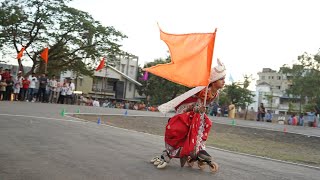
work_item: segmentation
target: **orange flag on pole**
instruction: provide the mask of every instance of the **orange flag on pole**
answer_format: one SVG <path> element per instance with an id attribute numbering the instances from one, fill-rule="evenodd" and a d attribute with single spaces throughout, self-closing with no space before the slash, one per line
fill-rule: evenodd
<path id="1" fill-rule="evenodd" d="M 48 63 L 48 47 L 46 48 L 42 51 L 40 55 L 42 59 L 43 59 L 46 64 Z"/>
<path id="2" fill-rule="evenodd" d="M 96 71 L 98 71 L 104 68 L 105 64 L 105 59 L 103 56 L 102 60 L 101 60 L 99 65 L 96 69 Z"/>
<path id="3" fill-rule="evenodd" d="M 23 55 L 23 53 L 25 49 L 25 47 L 22 47 L 17 56 L 17 59 L 21 59 L 21 58 Z"/>
<path id="4" fill-rule="evenodd" d="M 171 62 L 166 64 L 160 64 L 143 69 L 153 74 L 164 78 L 171 81 L 188 87 L 202 86 L 206 86 L 209 84 L 209 80 L 215 40 L 216 34 L 216 30 L 212 33 L 204 33 L 182 34 L 169 34 L 164 32 L 160 30 L 160 37 L 167 45 L 170 51 L 171 58 Z"/>

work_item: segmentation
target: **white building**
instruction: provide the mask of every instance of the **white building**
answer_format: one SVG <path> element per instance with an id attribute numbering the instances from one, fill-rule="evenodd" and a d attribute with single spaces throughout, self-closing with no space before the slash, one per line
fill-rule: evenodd
<path id="1" fill-rule="evenodd" d="M 287 113 L 289 109 L 289 104 L 293 98 L 286 95 L 286 91 L 289 87 L 291 85 L 291 81 L 290 80 L 291 76 L 287 74 L 283 74 L 269 68 L 263 68 L 262 72 L 258 72 L 259 78 L 257 81 L 255 95 L 254 99 L 255 103 L 252 104 L 248 107 L 252 107 L 255 111 L 257 111 L 260 104 L 261 103 L 263 103 L 267 111 L 269 110 L 270 111 L 276 114 L 287 114 Z M 295 106 L 297 106 L 297 104 L 295 103 L 291 103 Z"/>
<path id="2" fill-rule="evenodd" d="M 108 98 L 122 100 L 137 100 L 143 98 L 137 93 L 136 86 L 142 86 L 137 80 L 138 74 L 138 57 L 134 56 L 117 56 L 118 61 L 107 62 L 105 68 L 99 71 L 94 71 L 94 77 L 88 77 L 80 75 L 70 71 L 61 74 L 61 81 L 66 78 L 74 79 L 76 86 L 76 91 L 81 91 L 85 94 L 94 98 Z"/>

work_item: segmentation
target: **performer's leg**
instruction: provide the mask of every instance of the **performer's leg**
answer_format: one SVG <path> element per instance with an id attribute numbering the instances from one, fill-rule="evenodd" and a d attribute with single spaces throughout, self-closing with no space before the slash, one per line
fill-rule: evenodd
<path id="1" fill-rule="evenodd" d="M 206 161 L 211 161 L 212 159 L 212 157 L 204 150 L 200 150 L 198 154 L 199 159 Z"/>
<path id="2" fill-rule="evenodd" d="M 165 150 L 161 156 L 159 161 L 155 162 L 155 165 L 157 165 L 157 168 L 160 169 L 165 168 L 170 161 L 171 159 L 167 150 Z"/>

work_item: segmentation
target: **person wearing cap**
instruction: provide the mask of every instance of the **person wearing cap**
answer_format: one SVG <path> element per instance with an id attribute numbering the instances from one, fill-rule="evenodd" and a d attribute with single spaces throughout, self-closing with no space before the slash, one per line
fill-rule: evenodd
<path id="1" fill-rule="evenodd" d="M 219 89 L 223 88 L 225 82 L 226 70 L 224 65 L 218 58 L 217 63 L 218 65 L 211 69 L 210 79 L 208 89 L 204 86 L 196 87 L 168 102 L 158 107 L 159 111 L 163 113 L 166 113 L 175 108 L 176 114 L 168 120 L 165 132 L 165 149 L 160 157 L 158 156 L 152 158 L 151 162 L 160 169 L 166 167 L 172 158 L 180 158 L 182 167 L 185 163 L 187 158 L 190 157 L 194 158 L 198 156 L 200 152 L 211 158 L 211 157 L 205 150 L 205 143 L 208 137 L 212 123 L 205 113 L 205 107 L 217 97 Z M 206 105 L 203 104 L 206 100 Z"/>

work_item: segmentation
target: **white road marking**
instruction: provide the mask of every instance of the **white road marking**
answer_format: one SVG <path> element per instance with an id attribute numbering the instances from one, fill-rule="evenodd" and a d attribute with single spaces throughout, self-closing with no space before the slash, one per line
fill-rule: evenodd
<path id="1" fill-rule="evenodd" d="M 25 117 L 39 119 L 46 119 L 50 120 L 65 121 L 71 122 L 84 123 L 88 123 L 86 122 L 77 120 L 65 119 L 54 118 L 46 117 L 31 116 L 25 115 L 9 114 L 0 114 L 0 116 L 6 116 L 21 117 Z M 69 115 L 68 117 L 70 117 Z"/>

